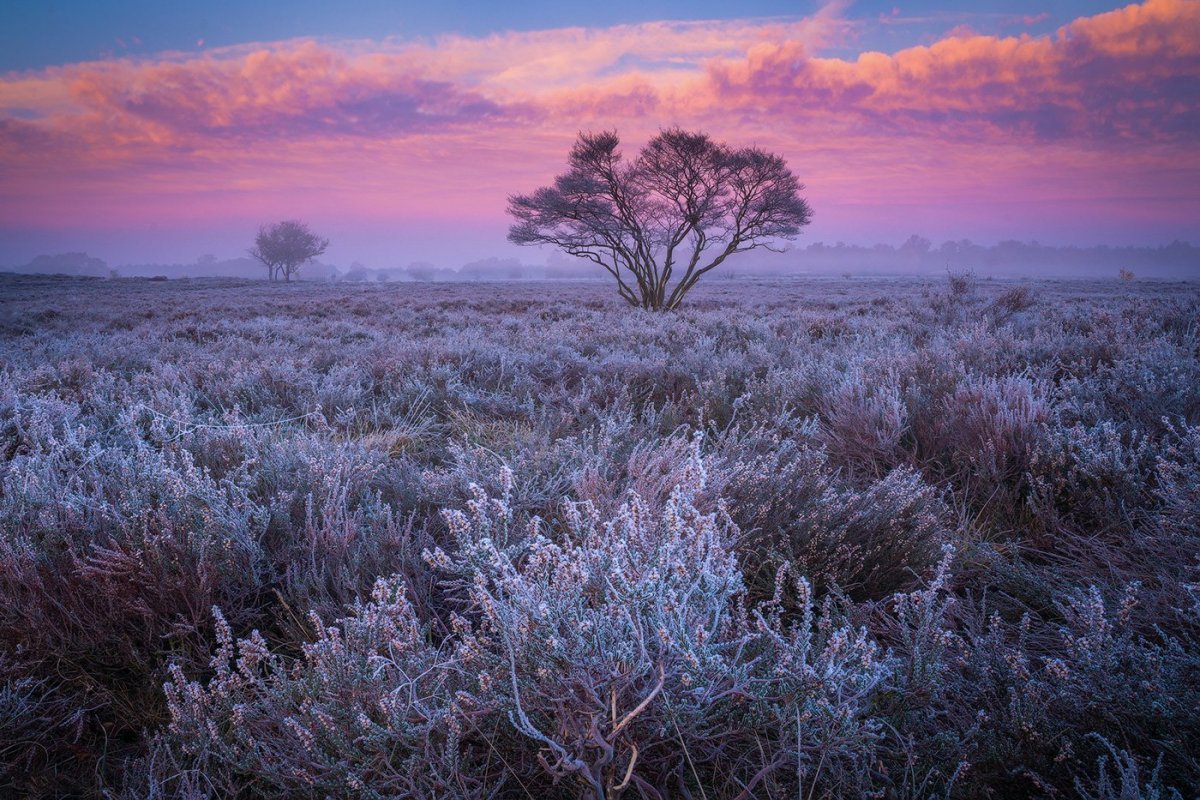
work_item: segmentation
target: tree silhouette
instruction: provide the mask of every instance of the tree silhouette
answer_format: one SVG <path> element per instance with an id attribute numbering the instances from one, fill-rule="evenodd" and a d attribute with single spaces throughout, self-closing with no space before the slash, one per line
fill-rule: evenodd
<path id="1" fill-rule="evenodd" d="M 255 245 L 248 253 L 268 267 L 270 281 L 276 281 L 281 273 L 287 283 L 302 265 L 324 253 L 330 241 L 313 233 L 306 224 L 293 220 L 286 220 L 275 224 L 261 226 L 255 241 Z"/>
<path id="2" fill-rule="evenodd" d="M 510 196 L 508 210 L 516 221 L 510 229 L 508 240 L 520 245 L 551 245 L 604 267 L 616 280 L 619 294 L 632 305 L 653 310 L 674 310 L 699 279 L 733 255 L 760 247 L 774 249 L 775 241 L 795 238 L 811 218 L 811 209 L 799 193 L 803 188 L 781 157 L 754 147 L 735 149 L 701 134 L 671 128 L 657 134 L 631 163 L 623 160 L 616 131 L 580 134 L 569 155 L 569 168 L 550 185 L 530 194 Z"/>

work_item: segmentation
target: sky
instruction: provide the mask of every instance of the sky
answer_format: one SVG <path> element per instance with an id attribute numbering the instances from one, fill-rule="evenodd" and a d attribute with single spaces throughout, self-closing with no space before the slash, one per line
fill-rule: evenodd
<path id="1" fill-rule="evenodd" d="M 548 254 L 507 245 L 506 196 L 550 183 L 579 131 L 617 129 L 630 156 L 662 127 L 702 130 L 733 145 L 756 145 L 781 154 L 802 181 L 815 218 L 800 242 L 899 243 L 915 232 L 930 239 L 1033 240 L 1051 244 L 1163 244 L 1175 239 L 1200 241 L 1200 0 L 1152 0 L 1132 5 L 1076 1 L 948 2 L 617 0 L 603 4 L 459 2 L 187 2 L 10 0 L 0 7 L 0 265 L 19 265 L 41 253 L 86 251 L 112 263 L 189 262 L 208 252 L 224 259 L 243 254 L 261 223 L 299 217 L 332 241 L 325 261 L 388 268 L 423 260 L 447 267 L 495 255 L 544 263 Z"/>

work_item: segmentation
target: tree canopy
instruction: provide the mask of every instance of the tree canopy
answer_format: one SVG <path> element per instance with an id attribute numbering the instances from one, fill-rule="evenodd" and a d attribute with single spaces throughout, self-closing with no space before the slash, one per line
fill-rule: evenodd
<path id="1" fill-rule="evenodd" d="M 286 220 L 278 223 L 261 226 L 255 240 L 255 246 L 249 250 L 249 254 L 266 265 L 269 271 L 270 280 L 275 281 L 281 273 L 286 283 L 305 264 L 325 252 L 330 242 L 312 232 L 306 224 L 295 220 Z"/>
<path id="2" fill-rule="evenodd" d="M 568 170 L 555 178 L 553 185 L 509 198 L 508 211 L 515 219 L 507 238 L 518 245 L 551 245 L 602 266 L 615 278 L 620 296 L 634 306 L 655 310 L 675 309 L 698 280 L 733 255 L 759 247 L 776 249 L 778 241 L 795 238 L 811 219 L 811 208 L 799 194 L 804 188 L 781 157 L 755 147 L 734 148 L 714 141 L 706 134 L 673 128 L 657 134 L 632 162 L 623 160 L 616 131 L 580 134 L 570 153 Z"/>

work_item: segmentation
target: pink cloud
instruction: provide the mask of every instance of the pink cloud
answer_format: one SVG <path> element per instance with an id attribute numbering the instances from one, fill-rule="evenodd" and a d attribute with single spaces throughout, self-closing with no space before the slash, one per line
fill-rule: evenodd
<path id="1" fill-rule="evenodd" d="M 1028 27 L 1036 25 L 1049 19 L 1050 15 L 1049 12 L 1041 12 L 1037 14 L 1028 14 L 1020 16 L 1020 23 L 1024 26 Z"/>
<path id="2" fill-rule="evenodd" d="M 928 47 L 916 47 L 893 54 L 865 53 L 856 60 L 806 58 L 802 49 L 789 42 L 759 45 L 744 58 L 715 62 L 710 68 L 714 105 L 760 105 L 770 97 L 779 115 L 836 117 L 839 121 L 874 126 L 890 135 L 1000 143 L 1015 135 L 1031 141 L 1130 142 L 1194 141 L 1200 134 L 1200 112 L 1195 91 L 1200 82 L 1200 5 L 1174 0 L 1153 0 L 1144 5 L 1080 20 L 1060 29 L 1053 38 L 952 35 Z"/>
<path id="3" fill-rule="evenodd" d="M 417 130 L 444 129 L 463 124 L 493 123 L 520 107 L 504 108 L 475 91 L 448 81 L 430 80 L 409 70 L 401 60 L 353 59 L 309 41 L 283 49 L 254 51 L 236 59 L 201 58 L 181 63 L 139 63 L 119 62 L 85 66 L 75 71 L 70 83 L 71 91 L 82 107 L 110 119 L 121 119 L 135 127 L 142 123 L 148 132 L 188 139 L 214 136 L 302 138 L 344 134 L 372 137 L 396 136 Z"/>

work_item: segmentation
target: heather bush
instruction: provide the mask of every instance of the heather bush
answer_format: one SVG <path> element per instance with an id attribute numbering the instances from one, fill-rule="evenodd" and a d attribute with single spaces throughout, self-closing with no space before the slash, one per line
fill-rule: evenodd
<path id="1" fill-rule="evenodd" d="M 1172 436 L 1157 458 L 1155 473 L 1156 479 L 1155 494 L 1158 501 L 1158 523 L 1164 530 L 1181 538 L 1193 539 L 1200 538 L 1200 425 L 1193 424 L 1182 430 L 1172 429 Z"/>
<path id="2" fill-rule="evenodd" d="M 273 652 L 257 630 L 235 643 L 232 631 L 219 610 L 215 610 L 218 646 L 211 660 L 212 677 L 203 684 L 188 680 L 178 665 L 164 688 L 171 717 L 166 736 L 187 758 L 187 771 L 202 775 L 214 794 L 238 794 L 244 785 L 255 785 L 271 795 L 468 796 L 487 793 L 487 765 L 474 769 L 468 747 L 459 748 L 454 693 L 459 680 L 451 657 L 428 643 L 427 632 L 405 596 L 401 581 L 380 579 L 367 603 L 355 605 L 352 614 L 331 627 L 314 618 L 315 640 L 302 646 L 302 656 L 292 665 Z"/>
<path id="3" fill-rule="evenodd" d="M 1193 424 L 1200 414 L 1200 365 L 1197 361 L 1194 343 L 1180 343 L 1159 334 L 1149 341 L 1130 341 L 1112 363 L 1102 365 L 1088 374 L 1064 383 L 1061 389 L 1064 396 L 1065 421 L 1089 424 L 1110 420 L 1125 432 L 1137 431 L 1156 436 L 1167 432 L 1171 424 Z"/>
<path id="4" fill-rule="evenodd" d="M 703 795 L 706 787 L 743 786 L 743 792 L 795 790 L 797 780 L 831 794 L 861 791 L 870 785 L 872 754 L 884 731 L 869 712 L 872 695 L 890 672 L 885 656 L 863 631 L 838 622 L 830 605 L 818 616 L 806 580 L 795 580 L 802 615 L 793 622 L 782 616 L 779 600 L 748 606 L 732 545 L 738 533 L 726 514 L 700 512 L 693 503 L 707 476 L 696 444 L 689 457 L 685 478 L 660 505 L 632 495 L 612 519 L 602 519 L 591 503 L 567 503 L 565 531 L 546 530 L 538 517 L 514 531 L 511 474 L 501 473 L 502 496 L 494 499 L 476 487 L 467 511 L 445 512 L 454 543 L 450 554 L 438 547 L 425 558 L 464 590 L 467 601 L 438 645 L 405 596 L 403 580 L 379 580 L 370 600 L 330 627 L 314 619 L 317 637 L 293 664 L 274 654 L 257 631 L 235 644 L 228 625 L 217 611 L 218 646 L 207 683 L 191 682 L 178 667 L 166 689 L 172 720 L 166 736 L 193 760 L 191 768 L 230 789 L 251 780 L 272 792 L 359 793 L 386 796 L 450 796 L 484 794 L 508 786 L 543 796 L 613 797 L 626 790 L 645 796 Z"/>
<path id="5" fill-rule="evenodd" d="M 1060 524 L 1064 521 L 1079 529 L 1101 532 L 1114 528 L 1127 529 L 1133 525 L 1132 513 L 1146 505 L 1154 470 L 1154 448 L 1146 437 L 1134 431 L 1123 434 L 1112 422 L 1103 422 L 1089 428 L 1080 423 L 1068 426 L 1045 426 L 1031 454 L 1028 474 L 1032 483 L 1029 503 L 1045 524 Z"/>
<path id="6" fill-rule="evenodd" d="M 0 665 L 4 678 L 0 686 L 0 786 L 12 789 L 20 786 L 33 792 L 38 784 L 50 786 L 55 777 L 70 770 L 74 766 L 72 748 L 80 742 L 86 711 L 70 693 L 59 692 L 46 678 L 17 677 L 29 667 L 12 663 L 12 659 L 5 659 Z"/>
<path id="7" fill-rule="evenodd" d="M 776 771 L 805 774 L 808 756 L 827 756 L 826 774 L 809 779 L 853 787 L 878 730 L 865 713 L 870 693 L 887 669 L 864 634 L 844 627 L 815 631 L 810 597 L 800 626 L 784 625 L 776 611 L 745 608 L 741 576 L 731 546 L 738 533 L 724 513 L 702 514 L 691 502 L 702 489 L 707 473 L 697 450 L 692 450 L 684 480 L 657 509 L 635 494 L 607 521 L 588 503 L 567 508 L 565 534 L 548 539 L 535 530 L 519 565 L 498 546 L 509 518 L 505 500 L 475 503 L 472 517 L 451 515 L 451 523 L 461 541 L 458 571 L 469 566 L 471 607 L 481 619 L 464 643 L 463 658 L 486 676 L 477 701 L 505 708 L 527 763 L 540 767 L 524 779 L 536 780 L 538 772 L 566 782 L 567 793 L 603 797 L 630 786 L 648 795 L 698 794 L 739 774 L 744 781 L 777 783 Z M 794 726 L 804 745 L 801 754 L 790 752 Z M 755 748 L 781 749 L 765 764 Z M 788 705 L 807 718 L 798 722 L 777 705 Z M 749 730 L 758 730 L 762 740 L 753 744 Z"/>
<path id="8" fill-rule="evenodd" d="M 80 748 L 85 757 L 103 757 L 102 742 L 115 752 L 163 718 L 161 694 L 154 689 L 168 658 L 196 659 L 208 650 L 206 603 L 227 605 L 242 619 L 254 612 L 262 586 L 264 563 L 257 537 L 263 517 L 233 480 L 216 481 L 195 466 L 186 450 L 151 448 L 138 434 L 131 414 L 122 414 L 112 435 L 122 440 L 124 448 L 102 447 L 98 432 L 79 422 L 77 406 L 35 401 L 10 405 L 8 424 L 17 439 L 0 484 L 3 533 L 0 537 L 0 592 L 7 601 L 0 606 L 0 653 L 16 654 L 18 666 L 6 670 L 5 681 L 29 688 L 33 705 L 75 703 L 72 737 L 88 742 Z"/>
<path id="9" fill-rule="evenodd" d="M 1021 285 L 1010 287 L 1004 290 L 991 301 L 990 308 L 998 320 L 1004 320 L 1014 314 L 1026 311 L 1035 306 L 1037 301 L 1034 293 L 1030 287 Z"/>
<path id="10" fill-rule="evenodd" d="M 929 306 L 939 323 L 945 325 L 961 324 L 968 315 L 968 309 L 977 303 L 976 288 L 976 277 L 971 270 L 946 270 L 946 292 L 929 295 Z"/>
<path id="11" fill-rule="evenodd" d="M 972 293 L 975 287 L 975 276 L 973 272 L 969 270 L 964 270 L 954 271 L 947 269 L 947 282 L 950 295 L 955 298 L 962 298 Z"/>
<path id="12" fill-rule="evenodd" d="M 935 562 L 942 543 L 949 542 L 948 511 L 938 492 L 910 468 L 898 468 L 875 480 L 849 481 L 833 467 L 818 438 L 760 430 L 727 434 L 718 453 L 730 453 L 717 469 L 731 515 L 744 532 L 741 552 L 751 584 L 770 595 L 776 567 L 788 562 L 822 589 L 837 588 L 857 598 L 880 598 L 909 587 Z"/>
<path id="13" fill-rule="evenodd" d="M 837 463 L 855 471 L 879 477 L 880 471 L 888 470 L 905 462 L 904 440 L 908 432 L 908 410 L 903 401 L 897 376 L 888 373 L 886 367 L 876 363 L 861 366 L 839 377 L 834 385 L 828 388 L 822 402 L 820 439 Z"/>
<path id="14" fill-rule="evenodd" d="M 1097 759 L 1097 774 L 1094 783 L 1076 778 L 1076 789 L 1083 800 L 1162 800 L 1166 798 L 1183 798 L 1176 789 L 1163 787 L 1160 776 L 1161 761 L 1156 764 L 1145 783 L 1141 783 L 1142 772 L 1135 758 L 1127 751 L 1117 748 L 1102 737 L 1097 737 L 1108 752 Z"/>
<path id="15" fill-rule="evenodd" d="M 1026 470 L 1039 425 L 1050 416 L 1044 388 L 1034 381 L 1019 377 L 977 379 L 972 377 L 961 383 L 943 405 L 939 433 L 942 450 L 947 451 L 949 466 L 963 482 L 1000 486 L 1015 483 Z"/>
<path id="16" fill-rule="evenodd" d="M 1197 686 L 1194 642 L 1162 636 L 1148 637 L 1135 632 L 1137 586 L 1129 586 L 1123 595 L 1107 602 L 1096 587 L 1075 591 L 1053 609 L 1060 621 L 1038 618 L 1028 611 L 1013 625 L 978 601 L 960 602 L 950 594 L 944 566 L 928 589 L 900 597 L 895 616 L 881 615 L 874 626 L 893 648 L 895 684 L 883 707 L 900 739 L 887 755 L 890 772 L 904 778 L 904 793 L 922 797 L 939 787 L 969 796 L 1056 796 L 1074 786 L 1093 785 L 1097 760 L 1106 757 L 1105 740 L 1123 741 L 1132 752 L 1123 753 L 1123 770 L 1154 767 L 1154 785 L 1195 786 L 1198 774 L 1189 743 L 1196 737 Z"/>

